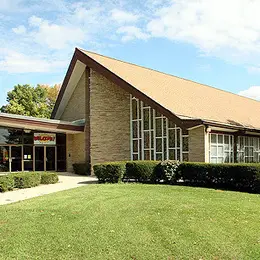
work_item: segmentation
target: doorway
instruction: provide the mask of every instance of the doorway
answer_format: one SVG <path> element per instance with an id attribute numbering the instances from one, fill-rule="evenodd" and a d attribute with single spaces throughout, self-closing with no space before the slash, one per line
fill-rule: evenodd
<path id="1" fill-rule="evenodd" d="M 46 149 L 46 171 L 56 171 L 56 147 L 45 147 Z"/>
<path id="2" fill-rule="evenodd" d="M 11 172 L 15 172 L 22 171 L 22 146 L 10 146 L 10 166 Z"/>
<path id="3" fill-rule="evenodd" d="M 45 171 L 45 151 L 44 147 L 35 146 L 35 171 Z"/>
<path id="4" fill-rule="evenodd" d="M 56 158 L 57 158 L 56 153 L 56 147 L 54 146 L 35 146 L 35 171 L 56 171 L 57 167 L 57 163 Z"/>
<path id="5" fill-rule="evenodd" d="M 29 146 L 29 145 L 27 146 L 23 146 L 23 155 L 24 167 L 24 171 L 33 171 L 34 169 L 34 161 L 33 146 Z"/>

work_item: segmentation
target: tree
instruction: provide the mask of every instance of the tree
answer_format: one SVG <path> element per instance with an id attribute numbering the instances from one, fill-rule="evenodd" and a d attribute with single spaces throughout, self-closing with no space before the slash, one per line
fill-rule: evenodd
<path id="1" fill-rule="evenodd" d="M 53 110 L 57 97 L 58 96 L 61 85 L 59 84 L 55 84 L 54 86 L 44 85 L 37 85 L 40 87 L 46 90 L 47 92 L 47 101 L 48 105 L 51 109 L 52 110 Z"/>
<path id="2" fill-rule="evenodd" d="M 60 87 L 60 85 L 56 85 L 52 87 L 47 85 L 38 85 L 34 87 L 27 84 L 25 85 L 18 85 L 14 86 L 14 89 L 8 92 L 7 99 L 8 104 L 0 108 L 1 112 L 37 117 L 44 118 L 50 118 Z"/>

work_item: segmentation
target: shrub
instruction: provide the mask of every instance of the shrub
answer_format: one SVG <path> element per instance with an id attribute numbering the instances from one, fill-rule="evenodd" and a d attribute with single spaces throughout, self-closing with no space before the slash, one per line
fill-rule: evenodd
<path id="1" fill-rule="evenodd" d="M 259 171 L 256 175 L 254 184 L 252 190 L 254 191 L 252 192 L 260 193 L 260 173 Z"/>
<path id="2" fill-rule="evenodd" d="M 208 181 L 208 172 L 209 164 L 203 163 L 182 163 L 179 167 L 179 171 L 181 179 L 186 183 L 187 183 L 191 185 L 200 185 L 205 186 Z"/>
<path id="3" fill-rule="evenodd" d="M 133 179 L 140 182 L 154 182 L 158 179 L 156 175 L 156 168 L 159 163 L 158 161 L 132 161 L 126 163 L 126 172 L 124 178 L 124 179 L 129 180 Z"/>
<path id="4" fill-rule="evenodd" d="M 180 163 L 179 161 L 170 160 L 166 160 L 161 162 L 157 165 L 156 170 L 155 177 L 156 175 L 156 181 L 158 181 L 162 180 L 166 183 L 170 183 L 171 184 L 176 183 L 176 181 L 180 178 L 178 170 Z"/>
<path id="5" fill-rule="evenodd" d="M 9 171 L 7 166 L 6 166 L 2 164 L 0 166 L 0 172 L 8 172 Z"/>
<path id="6" fill-rule="evenodd" d="M 23 173 L 18 173 L 10 174 L 13 176 L 14 180 L 14 187 L 16 188 L 20 188 L 20 189 L 33 187 L 38 186 L 41 182 L 41 175 L 40 173 L 32 172 L 24 172 L 26 173 L 21 172 Z"/>
<path id="7" fill-rule="evenodd" d="M 242 191 L 250 191 L 257 192 L 260 187 L 260 164 L 218 164 L 196 163 L 182 163 L 179 168 L 179 172 L 181 177 L 184 182 L 190 185 L 199 186 L 213 187 L 218 188 L 223 188 Z"/>
<path id="8" fill-rule="evenodd" d="M 14 180 L 12 175 L 10 174 L 8 175 L 6 175 L 0 176 L 0 192 L 5 192 L 11 190 L 13 190 L 14 186 Z"/>
<path id="9" fill-rule="evenodd" d="M 85 163 L 77 163 L 73 164 L 74 173 L 80 175 L 90 175 L 90 166 L 89 166 Z"/>
<path id="10" fill-rule="evenodd" d="M 57 183 L 59 179 L 57 173 L 43 172 L 45 173 L 41 173 L 41 184 L 53 184 Z"/>
<path id="11" fill-rule="evenodd" d="M 94 165 L 94 168 L 93 166 L 95 176 L 98 178 L 99 182 L 106 182 L 113 183 L 117 183 L 121 181 L 125 173 L 125 162 L 112 162 L 108 163 L 102 163 Z"/>

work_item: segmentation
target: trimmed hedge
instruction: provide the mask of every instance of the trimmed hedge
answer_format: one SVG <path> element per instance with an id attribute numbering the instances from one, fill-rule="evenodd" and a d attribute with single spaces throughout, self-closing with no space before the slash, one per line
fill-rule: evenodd
<path id="1" fill-rule="evenodd" d="M 121 182 L 122 179 L 125 173 L 125 162 L 113 162 L 109 163 L 103 163 L 97 164 L 93 166 L 94 173 L 100 182 L 104 182 L 115 183 Z"/>
<path id="2" fill-rule="evenodd" d="M 53 184 L 57 183 L 59 179 L 57 173 L 47 172 L 43 172 L 45 173 L 41 173 L 41 184 Z"/>
<path id="3" fill-rule="evenodd" d="M 35 172 L 20 172 L 22 173 L 18 173 L 10 174 L 13 176 L 14 182 L 14 187 L 17 188 L 21 189 L 33 187 L 38 186 L 41 182 L 41 173 Z"/>
<path id="4" fill-rule="evenodd" d="M 133 180 L 138 182 L 149 183 L 163 182 L 164 183 L 173 184 L 177 183 L 186 185 L 202 187 L 217 188 L 260 193 L 260 164 L 220 164 L 198 163 L 180 163 L 176 161 L 165 161 L 161 162 L 155 161 L 133 161 L 129 162 L 113 162 L 94 165 L 94 174 L 96 175 L 100 182 L 107 182 L 116 183 L 116 182 Z"/>
<path id="5" fill-rule="evenodd" d="M 73 169 L 75 174 L 82 175 L 90 175 L 90 168 L 87 164 L 83 163 L 76 163 L 74 164 L 73 165 Z"/>
<path id="6" fill-rule="evenodd" d="M 41 172 L 43 173 L 37 172 L 22 172 L 18 173 L 13 173 L 0 176 L 0 192 L 3 192 L 12 190 L 15 188 L 23 189 L 37 186 L 40 184 L 53 184 L 58 182 L 58 177 L 57 173 L 49 172 Z"/>
<path id="7" fill-rule="evenodd" d="M 139 182 L 150 182 L 154 183 L 158 179 L 156 175 L 156 169 L 159 163 L 158 161 L 132 161 L 126 163 L 126 172 L 124 176 L 124 179 L 127 180 L 131 180 L 133 179 Z"/>
<path id="8" fill-rule="evenodd" d="M 260 192 L 260 164 L 218 164 L 196 163 L 182 163 L 179 167 L 179 171 L 181 178 L 183 182 L 189 185 L 196 186 L 201 186 L 217 188 L 222 188 L 243 191 L 256 192 Z"/>
<path id="9" fill-rule="evenodd" d="M 0 192 L 4 192 L 8 191 L 13 190 L 14 186 L 14 180 L 12 175 L 10 174 L 8 175 L 6 175 L 0 176 Z"/>

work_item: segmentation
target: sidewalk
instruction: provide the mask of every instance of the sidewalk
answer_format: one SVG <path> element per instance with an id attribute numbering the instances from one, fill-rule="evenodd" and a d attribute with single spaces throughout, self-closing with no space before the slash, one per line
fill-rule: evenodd
<path id="1" fill-rule="evenodd" d="M 88 176 L 84 176 L 76 175 L 72 173 L 58 173 L 59 177 L 59 181 L 57 184 L 41 185 L 36 187 L 11 191 L 3 193 L 0 193 L 0 205 L 8 204 L 28 199 L 60 191 L 74 188 L 93 183 L 97 183 L 97 179 L 96 177 Z"/>

